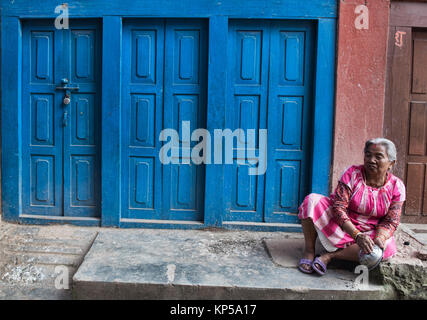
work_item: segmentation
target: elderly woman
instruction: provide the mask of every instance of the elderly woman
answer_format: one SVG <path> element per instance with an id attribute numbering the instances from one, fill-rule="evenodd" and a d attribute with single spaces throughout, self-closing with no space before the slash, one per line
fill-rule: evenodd
<path id="1" fill-rule="evenodd" d="M 396 149 L 394 143 L 381 137 L 365 142 L 363 165 L 353 165 L 344 172 L 339 181 L 334 194 L 330 198 L 316 194 L 311 194 L 306 197 L 300 207 L 298 216 L 301 220 L 305 242 L 305 250 L 298 267 L 301 272 L 308 273 L 316 272 L 322 276 L 326 273 L 328 263 L 333 259 L 357 261 L 360 249 L 366 253 L 371 253 L 375 244 L 384 250 L 383 259 L 387 259 L 397 252 L 393 234 L 399 223 L 402 206 L 405 200 L 405 187 L 402 181 L 390 172 L 396 161 Z M 325 249 L 325 254 L 315 257 L 315 244 L 317 236 Z"/>

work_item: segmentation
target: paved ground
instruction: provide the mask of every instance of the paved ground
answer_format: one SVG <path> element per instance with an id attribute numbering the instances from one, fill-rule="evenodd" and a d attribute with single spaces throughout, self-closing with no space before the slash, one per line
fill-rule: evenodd
<path id="1" fill-rule="evenodd" d="M 84 228 L 68 226 L 34 226 L 10 224 L 1 221 L 0 226 L 0 299 L 71 299 L 71 279 L 93 242 L 98 232 L 98 228 Z M 68 273 L 68 289 L 56 289 L 55 284 L 55 278 L 59 288 L 67 287 L 66 273 Z"/>
<path id="2" fill-rule="evenodd" d="M 12 224 L 0 222 L 0 299 L 18 299 L 125 298 L 178 299 L 188 298 L 197 299 L 283 299 L 386 298 L 391 296 L 387 288 L 377 284 L 371 276 L 369 289 L 357 283 L 353 264 L 340 264 L 330 265 L 328 274 L 323 277 L 302 274 L 295 267 L 302 251 L 303 239 L 301 233 L 229 231 L 214 231 L 92 228 L 61 225 L 51 226 L 33 226 Z M 412 246 L 401 247 L 402 254 L 399 258 L 405 261 L 405 255 L 415 255 Z M 399 242 L 414 241 L 405 235 Z M 418 243 L 417 251 L 423 247 Z M 419 231 L 414 225 L 411 230 Z M 68 282 L 65 276 L 68 272 Z"/>
<path id="3" fill-rule="evenodd" d="M 422 242 L 427 246 L 427 224 L 404 224 L 405 226 L 411 230 L 415 234 L 417 239 Z"/>

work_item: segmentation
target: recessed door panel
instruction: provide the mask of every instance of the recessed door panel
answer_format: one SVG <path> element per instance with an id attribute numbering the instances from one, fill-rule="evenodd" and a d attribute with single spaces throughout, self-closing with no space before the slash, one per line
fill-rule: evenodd
<path id="1" fill-rule="evenodd" d="M 48 30 L 44 31 L 40 30 L 34 30 L 32 31 L 28 30 L 29 34 L 26 35 L 31 37 L 30 41 L 31 41 L 29 50 L 31 50 L 31 83 L 54 83 L 54 56 L 55 52 L 54 43 L 54 30 Z M 27 54 L 29 53 L 27 50 Z"/>
<path id="2" fill-rule="evenodd" d="M 155 148 L 156 116 L 156 98 L 155 94 L 133 94 L 131 98 L 131 108 L 130 145 Z"/>
<path id="3" fill-rule="evenodd" d="M 51 156 L 32 156 L 31 161 L 31 197 L 31 205 L 36 206 L 49 206 L 51 207 L 55 205 L 55 179 L 54 174 L 55 170 L 54 165 L 55 167 L 54 158 Z"/>
<path id="4" fill-rule="evenodd" d="M 99 59 L 95 58 L 98 51 L 96 50 L 97 42 L 97 30 L 93 29 L 77 29 L 71 28 L 71 78 L 73 83 L 82 82 L 96 82 L 97 67 L 96 63 L 100 63 Z"/>
<path id="5" fill-rule="evenodd" d="M 158 49 L 157 45 L 158 37 L 158 30 L 154 25 L 152 30 L 147 25 L 147 28 L 132 30 L 131 35 L 132 46 L 131 51 L 132 59 L 131 64 L 132 82 L 145 83 L 156 83 L 157 68 L 156 68 Z"/>
<path id="6" fill-rule="evenodd" d="M 300 86 L 304 84 L 305 44 L 305 31 L 296 32 L 285 30 L 280 30 L 279 41 L 279 55 L 281 59 L 278 61 L 278 75 L 280 79 L 279 84 L 282 85 L 296 85 Z"/>
<path id="7" fill-rule="evenodd" d="M 55 127 L 54 118 L 54 94 L 32 94 L 31 99 L 31 109 L 30 113 L 31 117 L 31 145 L 35 145 L 54 146 L 54 125 Z"/>
<path id="8" fill-rule="evenodd" d="M 236 77 L 235 79 L 236 83 L 258 84 L 260 83 L 262 68 L 262 48 L 264 32 L 263 30 L 236 30 L 235 47 L 236 53 L 235 58 L 236 60 L 234 73 Z"/>
<path id="9" fill-rule="evenodd" d="M 85 94 L 81 93 L 77 93 L 72 96 L 70 121 L 71 137 L 71 144 L 77 146 L 79 145 L 84 146 L 91 146 L 95 145 L 95 129 L 96 124 L 95 120 L 96 110 L 96 98 L 93 93 Z"/>
<path id="10" fill-rule="evenodd" d="M 95 193 L 95 172 L 96 160 L 94 156 L 73 156 L 71 160 L 72 165 L 72 206 L 93 206 L 96 204 Z"/>

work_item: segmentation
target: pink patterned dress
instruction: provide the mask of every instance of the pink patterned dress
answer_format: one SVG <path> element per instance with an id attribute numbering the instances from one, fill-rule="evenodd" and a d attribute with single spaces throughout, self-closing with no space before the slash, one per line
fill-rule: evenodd
<path id="1" fill-rule="evenodd" d="M 365 184 L 363 165 L 349 167 L 341 177 L 334 194 L 328 197 L 312 193 L 307 196 L 299 208 L 298 218 L 302 219 L 311 218 L 318 233 L 319 239 L 326 250 L 332 251 L 349 246 L 355 243 L 352 237 L 341 228 L 342 224 L 350 220 L 357 229 L 368 234 L 373 240 L 377 231 L 381 228 L 388 233 L 389 237 L 385 244 L 386 248 L 383 259 L 387 259 L 396 253 L 396 246 L 393 235 L 399 223 L 402 206 L 406 196 L 405 187 L 402 181 L 389 172 L 385 185 L 379 188 L 375 188 Z"/>

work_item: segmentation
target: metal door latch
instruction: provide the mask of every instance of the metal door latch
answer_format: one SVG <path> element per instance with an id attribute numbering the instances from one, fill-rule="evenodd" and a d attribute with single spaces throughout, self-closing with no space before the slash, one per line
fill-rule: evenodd
<path id="1" fill-rule="evenodd" d="M 67 126 L 68 114 L 67 112 L 64 112 L 63 117 L 63 127 L 66 127 Z"/>
<path id="2" fill-rule="evenodd" d="M 69 84 L 69 80 L 67 79 L 62 79 L 61 82 L 64 85 L 62 86 L 58 86 L 57 85 L 56 90 L 65 90 L 66 92 L 66 93 L 72 90 L 79 90 L 79 86 L 77 85 L 73 85 Z"/>
<path id="3" fill-rule="evenodd" d="M 75 91 L 79 90 L 79 86 L 77 85 L 71 85 L 69 84 L 69 80 L 65 78 L 66 79 L 62 79 L 61 82 L 63 86 L 60 86 L 56 87 L 56 90 L 64 90 L 65 92 L 65 98 L 63 99 L 63 103 L 66 107 L 71 102 L 70 98 L 71 94 L 71 91 Z"/>

